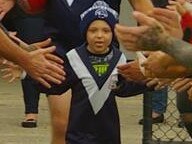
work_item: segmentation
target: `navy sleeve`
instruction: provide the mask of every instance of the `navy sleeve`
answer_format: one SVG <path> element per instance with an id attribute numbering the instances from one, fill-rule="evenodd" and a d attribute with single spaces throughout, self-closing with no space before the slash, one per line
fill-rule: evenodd
<path id="1" fill-rule="evenodd" d="M 133 81 L 129 81 L 125 79 L 120 75 L 119 74 L 118 79 L 119 79 L 117 85 L 117 89 L 114 89 L 113 92 L 115 92 L 116 95 L 120 97 L 129 97 L 144 93 L 144 92 L 149 91 L 153 91 L 153 88 L 149 88 L 143 83 L 138 83 Z"/>

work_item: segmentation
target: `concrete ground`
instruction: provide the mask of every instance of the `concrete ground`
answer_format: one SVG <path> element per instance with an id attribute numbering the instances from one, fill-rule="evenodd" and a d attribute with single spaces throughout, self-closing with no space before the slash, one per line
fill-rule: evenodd
<path id="1" fill-rule="evenodd" d="M 24 107 L 20 82 L 18 81 L 12 84 L 7 83 L 6 81 L 0 80 L 0 140 L 0 144 L 50 144 L 51 134 L 49 111 L 46 96 L 42 95 L 40 98 L 39 111 L 38 128 L 22 128 L 20 124 L 23 119 L 24 115 Z M 117 98 L 117 101 L 119 109 L 121 130 L 121 134 L 122 144 L 142 144 L 142 126 L 138 125 L 138 121 L 142 116 L 142 109 L 143 107 L 142 96 L 135 96 L 137 97 L 123 98 Z M 175 137 L 175 131 L 179 132 L 179 136 L 180 134 L 184 139 L 189 137 L 183 129 L 177 127 L 177 121 L 174 117 L 178 118 L 178 113 L 176 113 L 175 106 L 169 103 L 167 111 L 165 123 L 159 125 L 155 125 L 153 130 L 160 126 L 161 128 L 154 132 L 157 137 L 162 135 L 162 131 L 168 130 L 169 131 L 165 134 L 169 137 Z M 174 93 L 169 93 L 169 98 L 172 98 L 174 95 Z M 170 117 L 170 111 L 174 112 L 174 115 Z M 191 143 L 192 139 L 188 139 Z M 170 132 L 170 125 L 172 130 Z"/>
<path id="2" fill-rule="evenodd" d="M 12 84 L 8 84 L 6 81 L 0 80 L 0 137 L 0 144 L 46 144 L 50 143 L 50 139 L 51 135 L 50 134 L 51 130 L 50 128 L 49 113 L 46 96 L 42 95 L 40 99 L 38 126 L 37 128 L 22 128 L 20 125 L 21 121 L 23 120 L 24 114 L 23 112 L 24 108 L 22 95 L 20 83 L 18 81 Z M 141 144 L 142 127 L 139 125 L 137 123 L 140 118 L 142 114 L 142 97 L 138 97 L 130 98 L 118 99 L 119 109 L 121 122 L 122 132 L 122 144 Z"/>

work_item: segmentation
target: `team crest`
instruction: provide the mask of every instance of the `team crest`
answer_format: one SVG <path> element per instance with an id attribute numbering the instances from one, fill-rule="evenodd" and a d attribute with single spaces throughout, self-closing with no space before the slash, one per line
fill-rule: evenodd
<path id="1" fill-rule="evenodd" d="M 99 9 L 95 11 L 95 16 L 97 16 L 97 17 L 102 19 L 108 17 L 108 12 L 104 9 Z"/>

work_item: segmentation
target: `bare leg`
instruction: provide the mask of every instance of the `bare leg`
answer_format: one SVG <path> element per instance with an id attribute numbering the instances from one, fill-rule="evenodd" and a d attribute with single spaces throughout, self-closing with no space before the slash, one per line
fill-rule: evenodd
<path id="1" fill-rule="evenodd" d="M 55 95 L 48 96 L 48 100 L 50 109 L 51 116 L 52 134 L 52 140 L 51 144 L 65 144 L 65 138 L 68 122 L 69 111 L 70 107 L 71 97 L 71 92 L 70 90 L 65 93 L 59 96 L 55 96 Z"/>

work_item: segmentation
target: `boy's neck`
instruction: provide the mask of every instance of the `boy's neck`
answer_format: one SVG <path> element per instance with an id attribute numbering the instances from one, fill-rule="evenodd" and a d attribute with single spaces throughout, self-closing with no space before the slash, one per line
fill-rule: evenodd
<path id="1" fill-rule="evenodd" d="M 111 48 L 107 47 L 104 52 L 100 53 L 97 53 L 93 51 L 92 50 L 89 46 L 87 46 L 87 50 L 92 54 L 97 55 L 101 55 L 106 54 L 111 50 L 109 49 Z"/>

